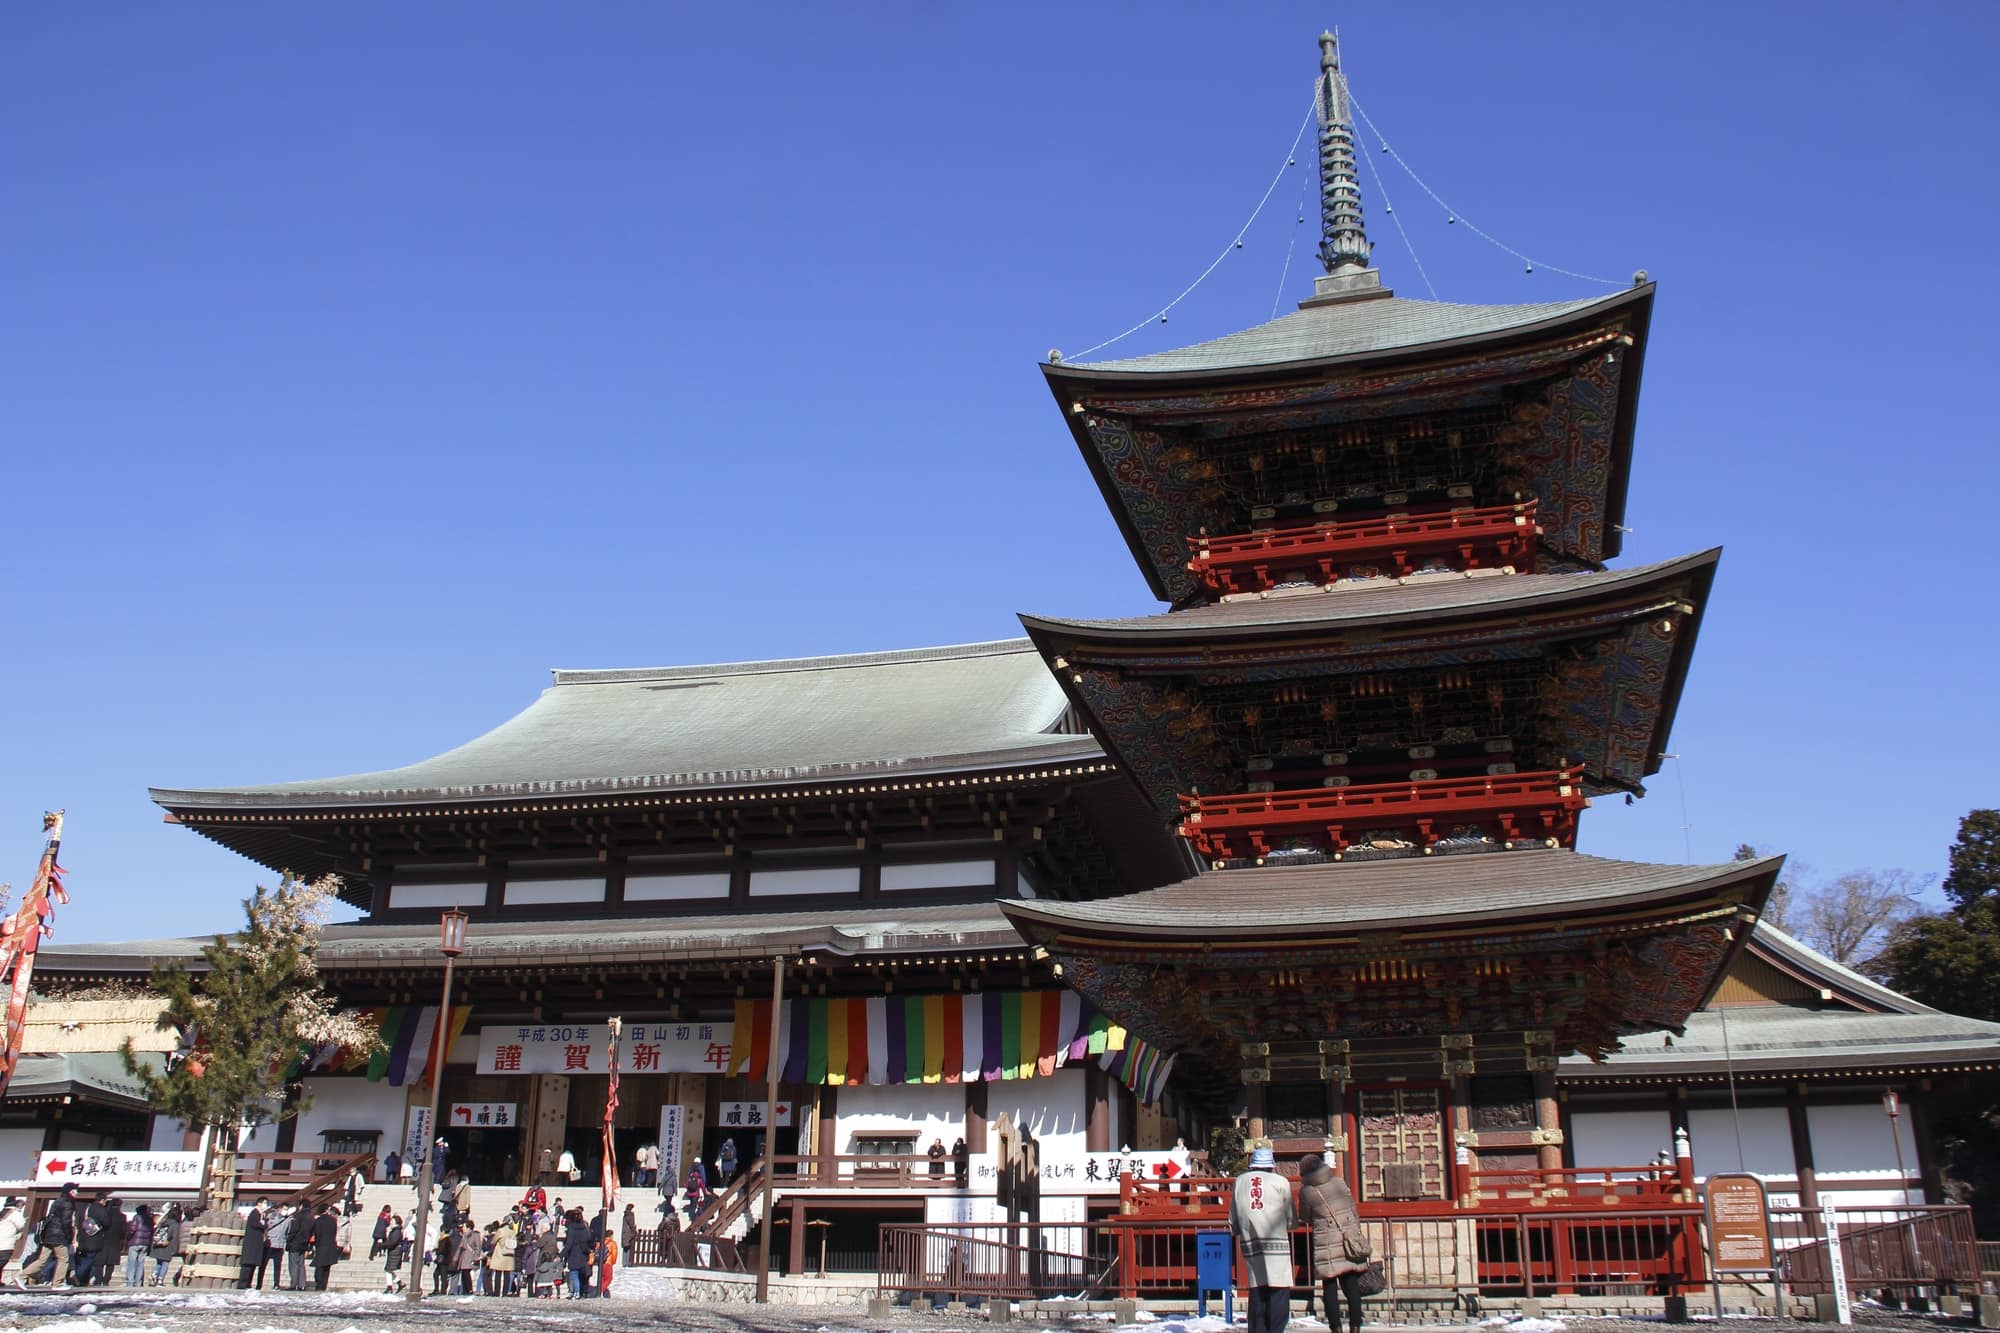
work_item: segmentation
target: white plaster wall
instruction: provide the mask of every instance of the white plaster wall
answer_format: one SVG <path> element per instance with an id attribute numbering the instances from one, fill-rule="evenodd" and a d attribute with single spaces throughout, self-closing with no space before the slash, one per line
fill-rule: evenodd
<path id="1" fill-rule="evenodd" d="M 886 1129 L 917 1129 L 916 1151 L 926 1151 L 934 1138 L 941 1138 L 947 1149 L 965 1132 L 965 1089 L 963 1084 L 930 1084 L 860 1085 L 841 1087 L 836 1102 L 836 1138 L 839 1153 L 855 1153 L 855 1136 Z"/>
<path id="2" fill-rule="evenodd" d="M 184 1151 L 185 1126 L 180 1122 L 168 1116 L 156 1114 L 153 1119 L 148 1146 L 151 1151 Z"/>
<path id="3" fill-rule="evenodd" d="M 1840 1173 L 1895 1176 L 1897 1168 L 1897 1139 L 1900 1143 L 1906 1174 L 1915 1175 L 1918 1167 L 1917 1150 L 1907 1110 L 1895 1120 L 1896 1139 L 1892 1141 L 1890 1120 L 1879 1101 L 1840 1105 L 1808 1105 L 1807 1118 L 1816 1173 L 1821 1179 Z"/>
<path id="4" fill-rule="evenodd" d="M 390 891 L 390 908 L 435 908 L 483 906 L 488 888 L 484 882 L 447 884 L 392 884 Z"/>
<path id="5" fill-rule="evenodd" d="M 893 865 L 885 864 L 881 870 L 880 888 L 886 891 L 965 887 L 990 887 L 995 881 L 995 862 L 989 858 L 984 860 L 965 860 Z"/>
<path id="6" fill-rule="evenodd" d="M 1895 1120 L 1896 1136 L 1892 1141 L 1890 1121 L 1879 1100 L 1865 1103 L 1807 1106 L 1807 1118 L 1816 1176 L 1823 1189 L 1844 1179 L 1871 1177 L 1895 1178 L 1897 1171 L 1897 1141 L 1901 1146 L 1903 1171 L 1908 1179 L 1919 1176 L 1917 1149 L 1907 1108 Z M 1891 1202 L 1895 1197 L 1891 1190 L 1878 1199 L 1871 1197 L 1868 1202 Z"/>
<path id="7" fill-rule="evenodd" d="M 626 902 L 726 899 L 730 893 L 731 877 L 728 871 L 698 873 L 628 875 L 625 883 L 624 896 Z"/>
<path id="8" fill-rule="evenodd" d="M 31 1179 L 38 1162 L 46 1131 L 40 1127 L 0 1128 L 0 1184 L 23 1189 Z"/>
<path id="9" fill-rule="evenodd" d="M 1015 1124 L 1030 1127 L 1040 1144 L 1041 1161 L 1081 1157 L 1086 1149 L 1086 1128 L 1085 1072 L 1079 1067 L 1059 1069 L 1053 1076 L 1018 1080 L 1001 1080 L 988 1083 L 988 1122 L 993 1124 L 1003 1112 L 1010 1114 Z M 1114 1132 L 1114 1145 L 1121 1142 Z"/>
<path id="10" fill-rule="evenodd" d="M 602 876 L 593 878 L 550 879 L 509 881 L 504 885 L 503 903 L 507 905 L 539 905 L 601 902 L 606 898 L 607 882 Z"/>
<path id="11" fill-rule="evenodd" d="M 1672 1152 L 1673 1138 L 1671 1117 L 1663 1107 L 1658 1110 L 1597 1111 L 1577 1111 L 1570 1118 L 1570 1136 L 1575 1165 L 1585 1167 L 1640 1166 L 1653 1163 L 1662 1150 Z"/>
<path id="12" fill-rule="evenodd" d="M 1782 1107 L 1745 1107 L 1740 1112 L 1742 1149 L 1739 1157 L 1737 1137 L 1737 1114 L 1728 1108 L 1697 1109 L 1689 1111 L 1689 1129 L 1695 1174 L 1701 1179 L 1712 1173 L 1746 1172 L 1794 1180 L 1796 1173 L 1788 1111 Z"/>
<path id="13" fill-rule="evenodd" d="M 318 1150 L 322 1143 L 321 1130 L 377 1130 L 380 1134 L 377 1147 L 378 1157 L 400 1145 L 404 1118 L 405 1089 L 392 1087 L 385 1081 L 374 1084 L 360 1078 L 308 1078 L 303 1082 L 313 1104 L 300 1116 L 295 1141 L 301 1150 Z"/>
<path id="14" fill-rule="evenodd" d="M 832 866 L 823 868 L 776 870 L 752 870 L 748 892 L 753 896 L 766 896 L 847 893 L 858 893 L 860 885 L 860 868 L 856 866 Z"/>

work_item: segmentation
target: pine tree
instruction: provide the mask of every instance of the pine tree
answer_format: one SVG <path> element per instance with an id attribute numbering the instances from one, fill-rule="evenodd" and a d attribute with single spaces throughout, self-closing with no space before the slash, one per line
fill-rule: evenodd
<path id="1" fill-rule="evenodd" d="M 155 1110 L 191 1126 L 207 1128 L 214 1153 L 233 1157 L 238 1128 L 291 1118 L 309 1107 L 308 1098 L 285 1099 L 285 1078 L 301 1053 L 329 1042 L 370 1053 L 380 1045 L 372 1023 L 353 1011 L 340 1010 L 322 986 L 314 957 L 324 916 L 337 886 L 331 876 L 311 883 L 285 875 L 276 890 L 258 886 L 246 905 L 246 927 L 240 935 L 217 938 L 202 950 L 204 967 L 197 973 L 178 961 L 155 965 L 148 985 L 166 1001 L 160 1027 L 180 1032 L 184 1049 L 162 1074 L 140 1063 L 129 1040 L 124 1051 L 126 1067 L 141 1084 Z M 235 1173 L 227 1164 L 204 1178 L 233 1180 Z"/>
<path id="2" fill-rule="evenodd" d="M 1954 1014 L 2000 1022 L 2000 810 L 1971 810 L 1960 822 L 1957 838 L 1948 852 L 1949 873 L 1942 886 L 1955 905 L 1950 910 L 1908 919 L 1897 927 L 1878 963 L 1885 981 L 1913 998 Z M 1952 1199 L 1971 1202 L 1979 1235 L 1991 1235 L 2000 1224 L 2000 1105 L 1990 1102 L 1990 1089 L 1975 1083 L 1969 1095 L 1942 1100 L 1932 1108 L 1932 1120 Z"/>

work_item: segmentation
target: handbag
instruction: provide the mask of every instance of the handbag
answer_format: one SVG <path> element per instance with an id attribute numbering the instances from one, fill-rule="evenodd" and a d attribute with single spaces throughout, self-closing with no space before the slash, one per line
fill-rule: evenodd
<path id="1" fill-rule="evenodd" d="M 1378 1294 L 1386 1289 L 1387 1281 L 1383 1264 L 1379 1261 L 1371 1261 L 1359 1272 L 1356 1287 L 1358 1294 L 1365 1297 Z"/>
<path id="2" fill-rule="evenodd" d="M 1342 1236 L 1344 1255 L 1350 1261 L 1360 1263 L 1368 1261 L 1371 1254 L 1371 1249 L 1365 1235 L 1343 1229 Z"/>

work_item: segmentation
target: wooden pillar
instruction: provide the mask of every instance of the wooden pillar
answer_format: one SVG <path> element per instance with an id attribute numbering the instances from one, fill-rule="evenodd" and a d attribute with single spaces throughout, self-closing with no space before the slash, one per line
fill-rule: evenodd
<path id="1" fill-rule="evenodd" d="M 1695 1179 L 1691 1156 L 1691 1140 L 1685 1087 L 1674 1089 L 1668 1108 L 1673 1140 L 1671 1147 L 1683 1202 L 1690 1202 L 1695 1200 Z"/>
<path id="2" fill-rule="evenodd" d="M 1787 1091 L 1786 1100 L 1795 1170 L 1799 1185 L 1800 1204 L 1803 1209 L 1816 1210 L 1819 1206 L 1814 1159 L 1809 1127 L 1809 1119 L 1802 1085 L 1793 1083 Z"/>
<path id="3" fill-rule="evenodd" d="M 824 1085 L 817 1089 L 816 1138 L 817 1178 L 823 1184 L 830 1185 L 837 1179 L 838 1170 L 835 1158 L 838 1148 L 837 1121 L 837 1086 Z"/>
<path id="4" fill-rule="evenodd" d="M 1086 1130 L 1086 1152 L 1107 1152 L 1115 1146 L 1111 1141 L 1111 1108 L 1109 1098 L 1109 1075 L 1098 1063 L 1092 1061 L 1085 1064 L 1085 1091 L 1087 1107 Z"/>
<path id="5" fill-rule="evenodd" d="M 1537 1136 L 1538 1165 L 1546 1186 L 1560 1186 L 1562 1162 L 1560 1112 L 1556 1091 L 1555 1071 L 1547 1069 L 1537 1069 L 1533 1074 Z"/>
<path id="6" fill-rule="evenodd" d="M 1258 1082 L 1245 1084 L 1246 1100 L 1246 1119 L 1245 1138 L 1260 1138 L 1266 1136 L 1266 1084 Z"/>
<path id="7" fill-rule="evenodd" d="M 804 1199 L 795 1195 L 790 1201 L 789 1210 L 790 1215 L 788 1260 L 786 1271 L 789 1276 L 796 1277 L 803 1272 L 805 1260 L 806 1222 Z"/>
<path id="8" fill-rule="evenodd" d="M 1460 1207 L 1472 1207 L 1476 1204 L 1472 1177 L 1473 1154 L 1468 1145 L 1471 1132 L 1470 1115 L 1470 1078 L 1463 1075 L 1455 1075 L 1450 1080 L 1449 1095 L 1450 1099 L 1449 1138 L 1451 1192 Z"/>
<path id="9" fill-rule="evenodd" d="M 982 1080 L 974 1080 L 965 1084 L 966 1094 L 966 1142 L 969 1153 L 976 1156 L 988 1152 L 988 1084 Z"/>
<path id="10" fill-rule="evenodd" d="M 1925 1203 L 1936 1204 L 1946 1202 L 1941 1172 L 1936 1158 L 1928 1106 L 1931 1090 L 1930 1081 L 1926 1078 L 1903 1089 L 1904 1108 L 1909 1116 L 1917 1157 L 1917 1162 Z"/>

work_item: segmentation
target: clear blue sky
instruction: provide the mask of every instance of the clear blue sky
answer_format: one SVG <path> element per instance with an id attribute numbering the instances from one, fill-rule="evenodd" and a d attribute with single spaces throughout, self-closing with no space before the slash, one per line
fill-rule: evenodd
<path id="1" fill-rule="evenodd" d="M 10 530 L 0 586 L 9 649 L 0 665 L 0 878 L 29 878 L 44 806 L 67 805 L 72 889 L 59 939 L 131 938 L 229 928 L 260 869 L 161 822 L 145 788 L 272 781 L 386 767 L 444 750 L 525 707 L 555 668 L 700 662 L 957 642 L 1017 634 L 1013 613 L 1136 614 L 1155 609 L 1034 367 L 1047 348 L 1082 349 L 1156 310 L 1214 258 L 1263 192 L 1309 104 L 1319 28 L 1339 21 L 1353 89 L 1404 156 L 1466 216 L 1548 263 L 1622 280 L 1642 266 L 1662 283 L 1641 407 L 1626 562 L 1727 547 L 1677 728 L 1694 859 L 1725 859 L 1740 840 L 1794 852 L 1826 871 L 1873 865 L 1936 873 L 1961 812 L 2000 801 L 1993 688 L 1995 180 L 2000 5 L 1970 4 L 1160 5 L 97 5 L 23 0 L 0 8 L 0 426 Z M 1259 224 L 1194 297 L 1119 353 L 1210 337 L 1268 319 L 1293 236 L 1286 306 L 1310 290 L 1310 226 L 1295 226 L 1305 152 Z M 1391 196 L 1444 300 L 1560 300 L 1607 290 L 1522 266 L 1451 225 L 1380 155 Z M 1671 764 L 1636 807 L 1606 801 L 1585 820 L 1586 851 L 1681 861 L 1681 802 Z M 1365 175 L 1376 258 L 1400 295 L 1426 293 Z"/>

